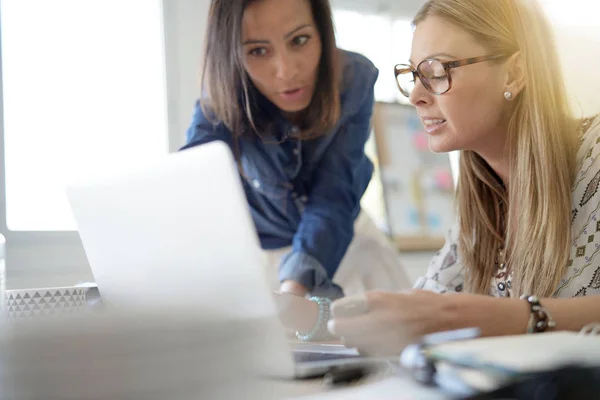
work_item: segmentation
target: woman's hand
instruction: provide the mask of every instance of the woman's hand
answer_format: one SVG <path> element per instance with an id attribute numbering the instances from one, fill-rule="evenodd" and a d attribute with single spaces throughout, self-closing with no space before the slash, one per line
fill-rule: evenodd
<path id="1" fill-rule="evenodd" d="M 343 298 L 336 301 L 332 304 L 332 312 L 333 316 L 328 325 L 330 332 L 338 336 L 342 336 L 347 346 L 356 347 L 362 352 L 372 355 L 387 355 L 398 354 L 409 344 L 417 340 L 421 335 L 443 330 L 451 329 L 453 317 L 452 307 L 448 307 L 449 300 L 455 296 L 438 294 L 421 290 L 402 292 L 368 292 L 363 295 Z"/>
<path id="2" fill-rule="evenodd" d="M 304 297 L 308 293 L 308 289 L 303 285 L 295 281 L 291 280 L 286 280 L 281 283 L 280 288 L 280 292 L 285 293 L 292 294 L 297 296 Z"/>
<path id="3" fill-rule="evenodd" d="M 302 297 L 287 293 L 275 292 L 273 294 L 279 317 L 285 328 L 291 331 L 309 332 L 315 325 L 318 319 L 318 304 Z"/>

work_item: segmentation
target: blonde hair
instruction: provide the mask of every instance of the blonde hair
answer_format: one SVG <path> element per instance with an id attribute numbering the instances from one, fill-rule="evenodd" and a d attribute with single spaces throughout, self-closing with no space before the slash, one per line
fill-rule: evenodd
<path id="1" fill-rule="evenodd" d="M 485 294 L 489 293 L 492 279 L 496 272 L 499 249 L 505 248 L 505 259 L 512 274 L 512 292 L 514 297 L 525 293 L 548 297 L 554 293 L 566 271 L 570 254 L 571 202 L 571 190 L 575 172 L 575 160 L 577 149 L 577 126 L 569 105 L 551 28 L 536 0 L 430 0 L 419 11 L 413 23 L 418 24 L 429 16 L 436 16 L 454 24 L 470 34 L 493 54 L 511 54 L 519 52 L 524 65 L 525 87 L 514 100 L 514 111 L 509 117 L 506 154 L 509 162 L 509 181 L 506 188 L 488 164 L 474 151 L 461 151 L 459 181 L 456 200 L 460 226 L 459 249 L 465 268 L 466 279 L 465 286 L 469 292 Z"/>

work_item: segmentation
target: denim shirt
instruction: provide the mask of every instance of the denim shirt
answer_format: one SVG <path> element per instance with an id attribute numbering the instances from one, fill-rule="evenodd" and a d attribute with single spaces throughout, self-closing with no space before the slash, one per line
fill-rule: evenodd
<path id="1" fill-rule="evenodd" d="M 374 104 L 374 85 L 378 76 L 378 69 L 364 56 L 343 50 L 343 75 L 341 93 L 341 118 L 333 130 L 318 138 L 301 140 L 289 136 L 298 130 L 278 113 L 274 118 L 276 134 L 282 142 L 268 140 L 269 134 L 259 137 L 242 137 L 238 139 L 238 155 L 242 169 L 241 174 L 244 189 L 257 232 L 263 249 L 275 249 L 291 246 L 292 250 L 283 259 L 279 268 L 279 281 L 294 280 L 305 286 L 313 295 L 334 298 L 343 296 L 342 289 L 331 281 L 354 235 L 354 222 L 360 211 L 360 201 L 372 177 L 373 165 L 363 151 L 371 129 L 370 122 Z M 221 123 L 214 123 L 208 120 L 197 102 L 191 125 L 187 132 L 187 143 L 182 150 L 214 140 L 223 140 L 234 150 L 232 133 Z"/>

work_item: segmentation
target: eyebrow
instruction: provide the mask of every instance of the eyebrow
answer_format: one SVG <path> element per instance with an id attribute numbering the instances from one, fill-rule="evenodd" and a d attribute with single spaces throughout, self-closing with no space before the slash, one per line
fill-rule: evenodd
<path id="1" fill-rule="evenodd" d="M 457 57 L 454 56 L 447 53 L 436 53 L 428 56 L 423 59 L 428 59 L 435 58 L 440 56 L 444 56 L 444 57 L 456 59 Z M 414 63 L 410 58 L 409 61 L 410 64 L 414 64 Z"/>
<path id="2" fill-rule="evenodd" d="M 304 24 L 295 28 L 295 29 L 284 35 L 284 39 L 288 39 L 289 37 L 293 35 L 297 32 L 307 27 L 311 27 L 313 25 L 311 24 Z M 243 46 L 249 45 L 252 44 L 267 44 L 270 42 L 267 40 L 262 40 L 250 39 L 243 42 Z"/>

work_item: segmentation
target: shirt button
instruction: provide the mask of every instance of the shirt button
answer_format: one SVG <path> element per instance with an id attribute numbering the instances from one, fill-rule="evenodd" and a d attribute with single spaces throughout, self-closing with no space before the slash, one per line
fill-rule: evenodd
<path id="1" fill-rule="evenodd" d="M 300 133 L 300 131 L 299 127 L 295 126 L 293 126 L 290 131 L 292 135 L 296 135 Z"/>
<path id="2" fill-rule="evenodd" d="M 296 148 L 294 149 L 293 150 L 293 154 L 297 156 L 299 154 L 299 150 Z"/>
<path id="3" fill-rule="evenodd" d="M 256 189 L 260 188 L 261 185 L 259 181 L 255 179 L 252 183 L 253 183 L 253 185 Z"/>
<path id="4" fill-rule="evenodd" d="M 303 195 L 305 196 L 301 196 L 300 200 L 305 203 L 306 203 L 308 199 L 307 196 Z"/>

